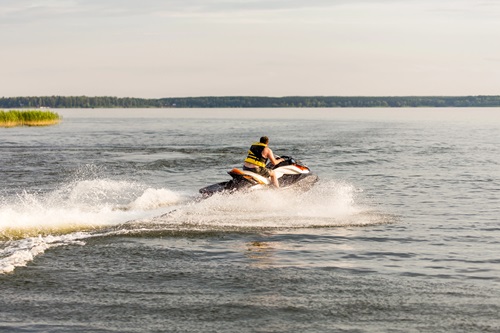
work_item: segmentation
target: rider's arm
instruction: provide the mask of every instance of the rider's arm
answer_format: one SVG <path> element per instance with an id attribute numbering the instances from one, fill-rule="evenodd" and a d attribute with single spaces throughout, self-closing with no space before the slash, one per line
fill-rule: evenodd
<path id="1" fill-rule="evenodd" d="M 274 166 L 275 165 L 276 165 L 285 160 L 282 158 L 277 159 L 275 158 L 273 153 L 271 149 L 267 147 L 263 150 L 262 156 L 268 158 Z"/>

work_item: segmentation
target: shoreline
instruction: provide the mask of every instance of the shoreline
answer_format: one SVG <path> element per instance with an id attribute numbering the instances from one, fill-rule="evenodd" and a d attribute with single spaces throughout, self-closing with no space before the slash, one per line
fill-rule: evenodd
<path id="1" fill-rule="evenodd" d="M 471 107 L 500 107 L 500 95 L 478 95 L 476 96 L 297 96 L 277 97 L 255 96 L 213 96 L 191 97 L 145 98 L 98 96 L 45 96 L 5 97 L 0 98 L 0 108 L 10 109 L 15 108 L 100 108 L 230 108 L 358 108 L 419 108 L 426 107 L 443 108 L 458 107 L 462 108 Z"/>

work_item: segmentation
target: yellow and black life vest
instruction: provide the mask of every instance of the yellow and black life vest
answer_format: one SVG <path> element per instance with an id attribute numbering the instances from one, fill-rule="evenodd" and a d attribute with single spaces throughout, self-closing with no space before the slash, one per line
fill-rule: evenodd
<path id="1" fill-rule="evenodd" d="M 262 152 L 267 145 L 259 142 L 255 142 L 257 143 L 253 143 L 248 152 L 248 155 L 244 162 L 247 162 L 253 164 L 260 167 L 266 167 L 267 158 L 262 157 Z"/>

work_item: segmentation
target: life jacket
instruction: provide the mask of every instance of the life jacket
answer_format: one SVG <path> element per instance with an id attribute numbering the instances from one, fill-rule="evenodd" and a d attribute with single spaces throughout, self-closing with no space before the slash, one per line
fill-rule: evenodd
<path id="1" fill-rule="evenodd" d="M 255 142 L 257 143 L 253 143 L 248 152 L 248 155 L 244 162 L 247 162 L 253 164 L 260 167 L 266 167 L 267 159 L 262 156 L 262 152 L 267 145 L 259 142 Z"/>

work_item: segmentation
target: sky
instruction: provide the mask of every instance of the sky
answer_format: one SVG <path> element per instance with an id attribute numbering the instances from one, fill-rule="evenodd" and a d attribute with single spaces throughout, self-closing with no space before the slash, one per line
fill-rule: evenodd
<path id="1" fill-rule="evenodd" d="M 107 96 L 148 98 L 206 96 L 421 96 L 500 95 L 500 0 L 0 0 L 0 97 L 61 95 L 66 96 Z"/>

